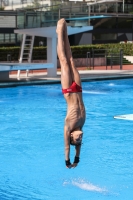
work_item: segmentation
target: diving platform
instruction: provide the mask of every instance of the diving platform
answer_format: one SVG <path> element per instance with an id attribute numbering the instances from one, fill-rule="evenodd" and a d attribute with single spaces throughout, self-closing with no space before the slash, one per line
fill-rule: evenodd
<path id="1" fill-rule="evenodd" d="M 57 75 L 57 41 L 56 26 L 52 27 L 35 28 L 25 29 L 20 29 L 14 30 L 14 33 L 23 35 L 23 38 L 26 38 L 27 35 L 32 37 L 33 39 L 35 36 L 46 37 L 47 39 L 47 63 L 40 64 L 36 63 L 38 64 L 31 63 L 31 59 L 29 59 L 27 59 L 27 62 L 22 63 L 23 57 L 23 49 L 25 48 L 25 44 L 23 41 L 22 43 L 20 56 L 19 61 L 19 63 L 0 63 L 0 80 L 9 80 L 9 71 L 19 70 L 17 71 L 25 70 L 27 71 L 31 69 L 47 69 L 47 76 L 50 77 L 56 77 Z M 71 35 L 84 32 L 89 31 L 93 29 L 93 26 L 89 26 L 75 27 L 67 26 L 67 31 L 68 35 Z M 30 58 L 31 58 L 31 54 L 30 53 Z M 31 53 L 31 48 L 30 51 Z"/>
<path id="2" fill-rule="evenodd" d="M 39 69 L 43 69 L 54 68 L 54 64 L 52 63 L 0 63 L 0 81 L 8 81 L 9 79 L 9 72 L 12 71 L 18 71 L 22 70 L 26 71 Z"/>
<path id="3" fill-rule="evenodd" d="M 47 73 L 48 71 L 48 77 L 56 77 L 57 75 L 57 39 L 56 26 L 51 27 L 36 28 L 28 29 L 20 29 L 13 31 L 18 34 L 22 34 L 24 38 L 28 35 L 29 36 L 36 37 L 34 36 L 46 37 L 47 39 L 47 63 L 52 63 L 54 64 L 54 68 L 50 69 L 48 67 Z M 89 26 L 75 27 L 67 26 L 67 31 L 68 35 L 71 35 L 84 32 L 89 31 L 93 29 L 93 26 Z M 24 46 L 22 46 L 21 49 L 24 49 Z M 21 55 L 20 60 L 22 60 L 22 56 Z"/>

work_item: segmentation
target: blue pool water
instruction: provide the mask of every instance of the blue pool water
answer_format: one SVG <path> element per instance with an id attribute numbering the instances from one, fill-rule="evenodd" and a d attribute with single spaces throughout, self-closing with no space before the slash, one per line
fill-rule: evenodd
<path id="1" fill-rule="evenodd" d="M 129 114 L 133 114 L 133 79 L 128 80 L 118 80 L 94 82 L 83 82 L 83 96 L 87 114 L 87 118 L 84 128 L 84 133 L 83 144 L 81 154 L 81 160 L 77 168 L 73 169 L 66 169 L 64 162 L 64 145 L 63 130 L 64 120 L 66 113 L 66 103 L 61 93 L 61 85 L 39 85 L 21 87 L 7 88 L 0 89 L 0 200 L 74 200 L 72 199 L 81 200 L 133 200 L 133 147 L 133 121 L 119 120 L 113 118 L 114 115 Z M 71 152 L 71 160 L 73 160 L 74 154 L 74 146 Z"/>

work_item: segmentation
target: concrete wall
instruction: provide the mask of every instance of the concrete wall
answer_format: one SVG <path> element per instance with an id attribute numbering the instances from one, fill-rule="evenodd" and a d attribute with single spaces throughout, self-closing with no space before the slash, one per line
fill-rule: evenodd
<path id="1" fill-rule="evenodd" d="M 75 65 L 77 67 L 88 67 L 93 66 L 93 58 L 90 58 L 89 60 L 89 57 L 87 62 L 87 58 L 76 58 L 78 59 L 74 59 Z M 102 57 L 103 58 L 94 58 L 94 66 L 105 66 L 106 64 L 106 58 Z M 57 67 L 60 68 L 60 64 L 58 59 L 57 63 Z"/>
<path id="2" fill-rule="evenodd" d="M 86 32 L 85 33 L 81 33 L 73 35 L 70 35 L 69 38 L 70 46 L 79 45 L 83 45 L 92 44 L 92 33 Z"/>
<path id="3" fill-rule="evenodd" d="M 9 79 L 9 72 L 1 72 L 0 70 L 0 81 L 10 80 Z"/>

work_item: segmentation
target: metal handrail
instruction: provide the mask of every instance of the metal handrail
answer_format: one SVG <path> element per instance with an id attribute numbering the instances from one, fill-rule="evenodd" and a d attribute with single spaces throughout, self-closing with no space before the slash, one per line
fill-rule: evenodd
<path id="1" fill-rule="evenodd" d="M 94 55 L 100 55 L 105 56 L 106 59 L 105 60 L 106 64 L 105 62 L 106 69 L 107 71 L 107 56 L 108 58 L 107 53 L 108 49 L 98 49 L 98 51 L 106 50 L 105 51 L 105 53 L 96 54 L 94 53 L 94 49 L 92 49 L 92 63 L 91 60 L 91 52 L 87 52 L 86 55 L 87 53 L 87 57 L 86 64 L 88 69 L 88 65 L 91 69 L 92 66 L 94 70 L 94 57 L 95 59 Z M 111 51 L 109 55 L 110 57 L 110 64 L 112 70 L 113 62 L 113 58 L 118 58 L 120 66 L 120 70 L 122 70 L 123 66 L 123 49 L 119 49 L 119 52 L 118 53 L 112 52 Z M 90 62 L 87 61 L 89 60 Z M 110 49 L 109 50 L 110 52 Z"/>
<path id="2" fill-rule="evenodd" d="M 88 68 L 88 57 L 90 61 L 90 68 L 91 66 L 91 55 L 90 57 L 91 53 L 92 52 L 87 52 L 87 62 L 86 60 L 87 70 Z"/>

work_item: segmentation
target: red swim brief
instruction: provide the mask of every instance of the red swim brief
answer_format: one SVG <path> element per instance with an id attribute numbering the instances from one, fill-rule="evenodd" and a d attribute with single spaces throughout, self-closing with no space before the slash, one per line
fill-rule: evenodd
<path id="1" fill-rule="evenodd" d="M 62 92 L 63 94 L 68 93 L 73 93 L 82 92 L 82 87 L 78 85 L 77 85 L 74 81 L 70 87 L 66 89 L 62 89 Z"/>

